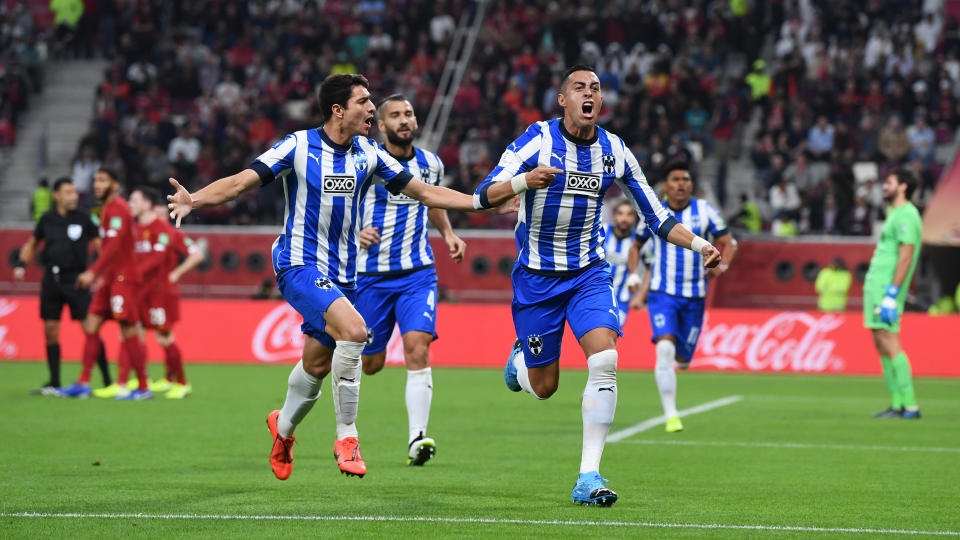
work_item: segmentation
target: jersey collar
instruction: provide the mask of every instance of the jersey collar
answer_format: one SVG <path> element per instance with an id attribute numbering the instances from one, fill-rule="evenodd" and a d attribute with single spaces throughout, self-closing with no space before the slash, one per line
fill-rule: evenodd
<path id="1" fill-rule="evenodd" d="M 352 138 L 350 144 L 345 145 L 336 143 L 330 139 L 328 135 L 324 132 L 323 125 L 316 130 L 319 135 L 324 143 L 330 146 L 336 150 L 349 151 L 352 147 Z"/>
<path id="2" fill-rule="evenodd" d="M 577 145 L 584 146 L 591 146 L 597 142 L 599 135 L 599 127 L 595 126 L 594 134 L 591 138 L 587 139 L 578 138 L 569 133 L 566 129 L 563 122 L 563 118 L 559 118 L 558 122 L 560 131 L 564 138 Z"/>

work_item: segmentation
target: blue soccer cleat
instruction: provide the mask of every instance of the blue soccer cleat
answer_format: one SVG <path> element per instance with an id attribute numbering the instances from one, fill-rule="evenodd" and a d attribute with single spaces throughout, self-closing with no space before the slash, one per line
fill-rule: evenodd
<path id="1" fill-rule="evenodd" d="M 912 411 L 908 410 L 904 410 L 902 414 L 903 419 L 921 419 L 921 414 L 919 409 L 917 409 Z"/>
<path id="2" fill-rule="evenodd" d="M 572 499 L 574 503 L 607 507 L 612 505 L 618 500 L 618 495 L 603 484 L 609 481 L 601 477 L 597 471 L 593 471 L 585 473 L 580 473 L 578 480 L 572 492 Z"/>
<path id="3" fill-rule="evenodd" d="M 504 377 L 507 388 L 514 392 L 518 392 L 522 390 L 517 377 L 517 371 L 513 363 L 514 357 L 522 351 L 520 340 L 516 340 L 507 361 L 504 371 Z"/>
<path id="4" fill-rule="evenodd" d="M 88 398 L 91 396 L 92 392 L 89 384 L 83 384 L 74 382 L 70 387 L 59 390 L 59 395 L 63 397 L 74 398 Z"/>
<path id="5" fill-rule="evenodd" d="M 148 400 L 153 399 L 154 395 L 152 391 L 148 389 L 144 390 L 135 389 L 126 394 L 118 394 L 115 399 L 118 400 Z"/>

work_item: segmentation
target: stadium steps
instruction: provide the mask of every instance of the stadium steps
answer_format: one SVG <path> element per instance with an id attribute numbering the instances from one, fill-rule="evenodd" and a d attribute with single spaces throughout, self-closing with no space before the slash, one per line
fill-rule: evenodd
<path id="1" fill-rule="evenodd" d="M 36 97 L 20 123 L 16 145 L 10 150 L 0 181 L 0 220 L 6 222 L 29 221 L 29 198 L 40 176 L 47 176 L 52 180 L 59 176 L 71 174 L 71 163 L 79 139 L 84 135 L 93 116 L 93 106 L 97 89 L 107 64 L 104 60 L 71 60 L 67 61 L 50 61 L 45 70 L 46 81 L 44 92 Z"/>

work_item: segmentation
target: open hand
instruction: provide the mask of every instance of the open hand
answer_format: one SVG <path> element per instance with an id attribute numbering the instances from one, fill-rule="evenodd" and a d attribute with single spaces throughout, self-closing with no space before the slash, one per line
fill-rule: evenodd
<path id="1" fill-rule="evenodd" d="M 450 250 L 450 257 L 458 263 L 462 262 L 465 254 L 466 246 L 465 242 L 455 234 L 452 233 L 444 238 Z"/>
<path id="2" fill-rule="evenodd" d="M 173 178 L 170 178 L 169 181 L 176 191 L 173 195 L 168 195 L 167 199 L 169 203 L 168 208 L 170 211 L 170 218 L 175 220 L 177 229 L 181 224 L 181 220 L 189 214 L 193 208 L 193 202 L 189 192 Z"/>

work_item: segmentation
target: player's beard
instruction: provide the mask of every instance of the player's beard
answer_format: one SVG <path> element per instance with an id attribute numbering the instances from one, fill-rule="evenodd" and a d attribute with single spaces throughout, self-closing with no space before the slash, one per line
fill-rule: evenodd
<path id="1" fill-rule="evenodd" d="M 98 202 L 104 203 L 109 200 L 111 196 L 115 194 L 116 190 L 113 186 L 107 188 L 102 197 L 97 197 Z"/>
<path id="2" fill-rule="evenodd" d="M 385 128 L 385 133 L 388 140 L 391 144 L 398 146 L 406 147 L 411 145 L 413 140 L 412 130 L 411 132 L 411 136 L 405 138 L 401 137 L 394 131 Z"/>

